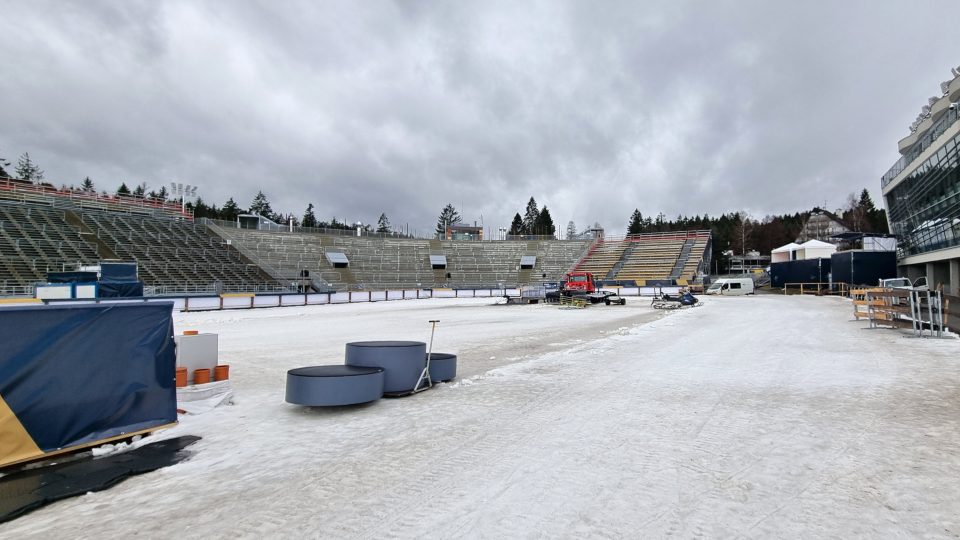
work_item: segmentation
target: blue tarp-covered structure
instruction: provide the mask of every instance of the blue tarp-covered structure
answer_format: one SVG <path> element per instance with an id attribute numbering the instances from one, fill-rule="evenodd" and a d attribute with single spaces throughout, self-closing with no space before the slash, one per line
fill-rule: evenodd
<path id="1" fill-rule="evenodd" d="M 142 297 L 144 293 L 144 285 L 142 281 L 130 282 L 109 282 L 99 281 L 99 297 L 104 298 L 129 297 Z"/>
<path id="2" fill-rule="evenodd" d="M 138 281 L 137 263 L 116 263 L 100 262 L 100 281 L 105 282 L 125 282 Z"/>
<path id="3" fill-rule="evenodd" d="M 100 277 L 99 296 L 104 298 L 123 297 L 142 297 L 144 292 L 144 283 L 138 279 L 137 263 L 112 263 L 100 262 Z"/>
<path id="4" fill-rule="evenodd" d="M 175 360 L 171 302 L 135 304 L 53 305 L 0 308 L 0 379 L 0 466 L 41 457 L 45 454 L 147 430 L 176 422 Z"/>
<path id="5" fill-rule="evenodd" d="M 776 287 L 782 287 L 787 283 L 830 283 L 831 259 L 827 258 L 808 259 L 774 263 L 770 265 L 771 286 Z"/>
<path id="6" fill-rule="evenodd" d="M 846 283 L 853 285 L 863 285 L 876 286 L 881 279 L 893 278 L 897 277 L 896 253 L 892 251 L 868 251 L 853 250 L 835 253 L 831 257 L 831 263 L 834 281 Z"/>

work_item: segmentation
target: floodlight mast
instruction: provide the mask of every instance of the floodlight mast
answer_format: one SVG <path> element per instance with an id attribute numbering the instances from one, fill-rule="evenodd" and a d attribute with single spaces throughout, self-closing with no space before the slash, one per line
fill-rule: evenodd
<path id="1" fill-rule="evenodd" d="M 188 184 L 184 185 L 183 183 L 175 182 L 171 182 L 172 193 L 175 197 L 179 197 L 181 200 L 181 213 L 185 214 L 186 199 L 189 197 L 196 197 L 197 186 L 192 186 Z"/>

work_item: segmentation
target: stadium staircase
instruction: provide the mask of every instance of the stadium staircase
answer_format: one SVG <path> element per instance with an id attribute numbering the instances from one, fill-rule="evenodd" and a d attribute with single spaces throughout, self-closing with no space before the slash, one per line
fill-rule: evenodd
<path id="1" fill-rule="evenodd" d="M 693 239 L 687 239 L 684 243 L 675 265 L 670 274 L 670 278 L 675 280 L 681 278 L 683 271 L 690 256 L 695 240 Z"/>
<path id="2" fill-rule="evenodd" d="M 95 247 L 97 254 L 101 260 L 118 260 L 119 258 L 115 252 L 104 242 L 98 237 L 95 231 L 91 230 L 77 213 L 71 210 L 64 210 L 65 218 L 68 224 L 69 224 L 78 230 L 80 235 L 87 243 L 91 244 Z"/>
<path id="3" fill-rule="evenodd" d="M 615 279 L 617 274 L 621 271 L 624 265 L 630 258 L 634 250 L 634 244 L 632 242 L 628 244 L 620 258 L 607 274 L 604 279 L 611 280 Z"/>

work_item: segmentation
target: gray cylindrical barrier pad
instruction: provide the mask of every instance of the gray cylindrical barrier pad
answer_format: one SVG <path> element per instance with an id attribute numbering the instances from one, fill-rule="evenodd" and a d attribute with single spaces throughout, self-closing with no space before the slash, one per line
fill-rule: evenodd
<path id="1" fill-rule="evenodd" d="M 456 377 L 457 365 L 457 355 L 448 353 L 433 353 L 430 357 L 430 377 L 433 382 L 444 382 L 452 380 Z"/>
<path id="2" fill-rule="evenodd" d="M 345 363 L 350 366 L 356 366 L 379 367 L 384 369 L 384 393 L 407 393 L 413 390 L 425 366 L 426 343 L 411 341 L 366 341 L 346 343 Z"/>
<path id="3" fill-rule="evenodd" d="M 286 393 L 285 400 L 289 403 L 310 406 L 338 406 L 364 403 L 381 398 L 383 394 L 384 370 L 376 367 L 359 367 L 340 365 L 325 365 L 292 369 L 287 372 Z"/>

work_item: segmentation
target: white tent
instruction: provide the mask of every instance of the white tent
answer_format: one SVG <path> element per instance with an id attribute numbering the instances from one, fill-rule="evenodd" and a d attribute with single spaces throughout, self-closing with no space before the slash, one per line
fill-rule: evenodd
<path id="1" fill-rule="evenodd" d="M 829 258 L 837 249 L 835 245 L 813 239 L 799 245 L 797 249 L 797 260 L 813 259 L 820 258 Z"/>
<path id="2" fill-rule="evenodd" d="M 783 246 L 782 246 L 771 251 L 771 263 L 783 262 L 787 262 L 796 258 L 791 254 L 801 247 L 797 244 L 792 242 Z"/>

